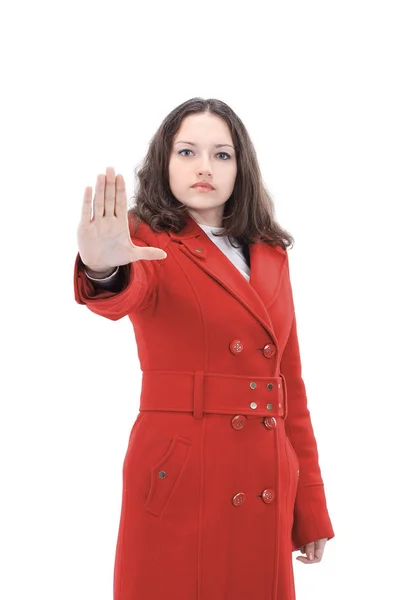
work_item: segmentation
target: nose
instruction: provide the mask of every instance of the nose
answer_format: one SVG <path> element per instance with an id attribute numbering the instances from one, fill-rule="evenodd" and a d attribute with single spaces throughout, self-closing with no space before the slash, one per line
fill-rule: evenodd
<path id="1" fill-rule="evenodd" d="M 208 170 L 204 169 L 202 170 L 198 170 L 197 172 L 199 176 L 203 176 L 206 175 L 207 177 L 211 177 L 211 172 Z"/>
<path id="2" fill-rule="evenodd" d="M 204 154 L 199 160 L 197 167 L 197 174 L 200 176 L 211 176 L 212 174 L 212 170 L 210 162 L 208 155 L 204 156 Z"/>

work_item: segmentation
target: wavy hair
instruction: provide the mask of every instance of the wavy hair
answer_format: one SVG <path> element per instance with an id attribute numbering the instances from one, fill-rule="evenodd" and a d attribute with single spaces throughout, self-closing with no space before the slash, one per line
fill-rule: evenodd
<path id="1" fill-rule="evenodd" d="M 254 146 L 243 123 L 233 110 L 225 103 L 216 99 L 206 99 L 195 97 L 181 104 L 171 111 L 164 119 L 150 142 L 147 154 L 140 165 L 135 170 L 135 177 L 139 184 L 133 198 L 135 204 L 128 209 L 128 219 L 130 232 L 134 235 L 141 221 L 146 222 L 154 232 L 169 231 L 180 232 L 187 221 L 187 206 L 178 201 L 172 193 L 169 183 L 169 162 L 173 139 L 185 117 L 197 113 L 213 114 L 223 119 L 228 125 L 236 151 L 237 163 L 237 172 L 233 192 L 225 203 L 222 224 L 223 229 L 214 235 L 228 235 L 231 243 L 237 241 L 241 244 L 263 241 L 273 246 L 278 245 L 284 249 L 294 244 L 294 238 L 278 224 L 275 218 L 274 203 L 263 182 Z"/>

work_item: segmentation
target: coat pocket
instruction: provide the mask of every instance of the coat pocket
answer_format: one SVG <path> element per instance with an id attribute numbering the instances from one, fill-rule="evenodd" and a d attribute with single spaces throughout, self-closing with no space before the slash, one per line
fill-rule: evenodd
<path id="1" fill-rule="evenodd" d="M 178 436 L 174 436 L 168 450 L 158 463 L 151 468 L 151 484 L 147 499 L 144 507 L 147 511 L 156 516 L 160 516 L 178 481 L 188 456 L 191 445 L 190 441 Z"/>

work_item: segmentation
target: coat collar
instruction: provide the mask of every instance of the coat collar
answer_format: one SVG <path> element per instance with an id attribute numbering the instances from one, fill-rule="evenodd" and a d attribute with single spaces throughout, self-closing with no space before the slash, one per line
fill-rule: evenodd
<path id="1" fill-rule="evenodd" d="M 279 288 L 282 272 L 282 266 L 286 259 L 284 250 L 279 247 L 273 247 L 264 242 L 249 243 L 250 261 L 250 282 L 246 279 L 207 235 L 189 214 L 185 226 L 179 233 L 169 232 L 170 239 L 178 243 L 181 251 L 211 277 L 221 285 L 241 303 L 260 323 L 270 334 L 278 349 L 278 344 L 269 313 L 268 308 L 273 301 Z"/>

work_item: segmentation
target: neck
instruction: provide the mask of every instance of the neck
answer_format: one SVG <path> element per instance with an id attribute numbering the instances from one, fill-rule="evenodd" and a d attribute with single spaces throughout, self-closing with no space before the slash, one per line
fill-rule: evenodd
<path id="1" fill-rule="evenodd" d="M 199 225 L 203 225 L 211 227 L 222 227 L 222 216 L 212 215 L 208 216 L 204 215 L 200 215 L 194 214 L 190 212 L 189 214 Z"/>

